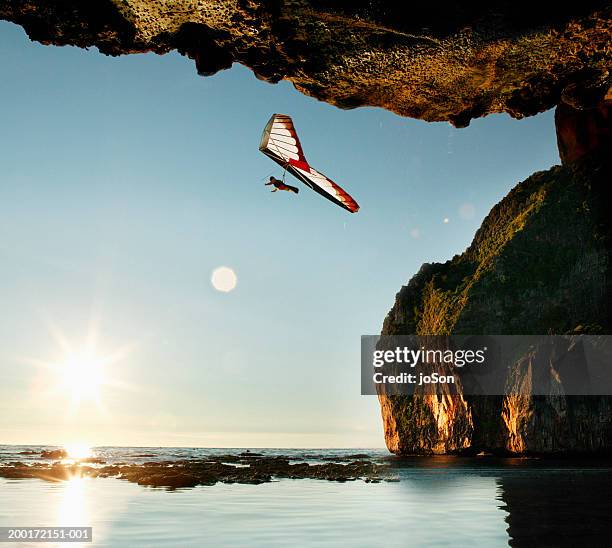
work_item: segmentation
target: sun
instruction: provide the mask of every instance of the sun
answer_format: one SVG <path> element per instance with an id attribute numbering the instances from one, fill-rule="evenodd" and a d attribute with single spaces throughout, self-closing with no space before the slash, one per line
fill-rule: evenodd
<path id="1" fill-rule="evenodd" d="M 89 348 L 82 348 L 67 354 L 57 365 L 57 369 L 60 376 L 60 385 L 71 397 L 73 401 L 81 402 L 84 401 L 95 401 L 99 400 L 101 387 L 106 383 L 105 368 L 107 364 L 107 359 L 96 355 L 93 349 Z"/>
<path id="2" fill-rule="evenodd" d="M 106 413 L 102 404 L 102 392 L 105 387 L 122 388 L 128 387 L 114 378 L 112 370 L 115 364 L 125 359 L 131 347 L 124 347 L 110 353 L 103 353 L 95 343 L 88 339 L 82 346 L 65 345 L 62 357 L 55 361 L 44 364 L 53 372 L 55 380 L 52 384 L 52 392 L 67 397 L 71 403 L 71 410 L 76 411 L 81 405 L 94 404 L 101 412 Z"/>
<path id="3" fill-rule="evenodd" d="M 94 405 L 102 415 L 107 416 L 107 411 L 102 402 L 103 391 L 107 388 L 112 389 L 131 390 L 135 388 L 116 378 L 117 363 L 125 361 L 134 347 L 134 343 L 117 348 L 110 352 L 102 350 L 96 330 L 91 329 L 81 344 L 73 344 L 59 329 L 54 328 L 52 333 L 61 349 L 55 359 L 47 360 L 28 358 L 22 358 L 27 363 L 40 367 L 42 371 L 34 385 L 34 390 L 38 398 L 61 398 L 69 402 L 68 416 L 73 416 L 84 405 Z"/>

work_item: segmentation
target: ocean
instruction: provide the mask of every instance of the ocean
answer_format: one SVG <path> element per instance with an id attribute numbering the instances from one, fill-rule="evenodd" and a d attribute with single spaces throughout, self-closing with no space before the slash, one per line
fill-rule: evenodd
<path id="1" fill-rule="evenodd" d="M 0 478 L 0 527 L 92 526 L 93 543 L 64 543 L 69 546 L 262 546 L 403 546 L 526 546 L 603 545 L 608 540 L 612 486 L 612 461 L 597 460 L 549 460 L 479 457 L 418 457 L 400 459 L 380 450 L 252 449 L 267 456 L 285 455 L 296 461 L 327 462 L 361 452 L 374 461 L 389 464 L 399 481 L 374 483 L 359 481 L 340 482 L 314 479 L 284 479 L 256 485 L 218 483 L 214 485 L 174 489 L 145 487 L 116 478 L 77 478 L 66 481 Z M 94 456 L 108 464 L 200 459 L 216 455 L 240 454 L 243 449 L 148 448 L 100 447 L 93 450 Z M 0 446 L 0 464 L 18 461 L 27 464 L 41 463 L 40 451 L 54 448 L 37 446 Z M 20 546 L 52 546 L 51 544 L 24 544 Z"/>

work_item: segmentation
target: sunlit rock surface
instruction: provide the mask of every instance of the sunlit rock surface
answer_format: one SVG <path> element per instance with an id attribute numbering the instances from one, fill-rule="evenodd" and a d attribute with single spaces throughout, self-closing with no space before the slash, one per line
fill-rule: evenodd
<path id="1" fill-rule="evenodd" d="M 230 67 L 234 61 L 250 67 L 259 78 L 272 82 L 289 79 L 299 91 L 340 107 L 378 106 L 406 116 L 432 121 L 448 120 L 461 127 L 473 118 L 496 112 L 506 112 L 515 117 L 529 116 L 555 106 L 568 85 L 604 90 L 609 84 L 610 52 L 610 2 L 590 1 L 569 3 L 528 1 L 456 2 L 392 2 L 388 0 L 358 0 L 349 3 L 330 0 L 177 0 L 173 1 L 133 0 L 50 0 L 0 0 L 0 17 L 23 26 L 31 38 L 46 44 L 96 46 L 104 53 L 114 55 L 153 51 L 161 54 L 175 49 L 195 60 L 198 72 L 205 75 Z"/>
<path id="2" fill-rule="evenodd" d="M 612 193 L 612 156 L 607 145 L 588 153 L 577 154 L 571 146 L 566 152 L 575 160 L 533 175 L 518 185 L 488 214 L 468 250 L 443 264 L 426 264 L 398 294 L 394 305 L 384 322 L 382 334 L 475 334 L 490 335 L 595 333 L 612 334 L 612 219 L 608 213 Z M 444 394 L 427 396 L 380 396 L 387 447 L 395 453 L 474 453 L 483 451 L 498 453 L 599 453 L 612 451 L 612 396 L 561 396 L 557 393 L 546 396 L 461 396 Z M 526 372 L 536 367 L 546 374 L 550 363 L 536 354 L 519 361 L 508 377 L 509 382 L 520 383 Z"/>

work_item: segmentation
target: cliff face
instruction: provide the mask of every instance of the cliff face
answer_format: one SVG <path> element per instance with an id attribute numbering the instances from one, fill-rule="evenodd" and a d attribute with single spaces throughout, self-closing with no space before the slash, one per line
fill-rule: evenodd
<path id="1" fill-rule="evenodd" d="M 161 2 L 153 0 L 0 0 L 0 18 L 22 25 L 31 38 L 46 44 L 96 46 L 103 53 L 114 55 L 153 51 L 161 54 L 175 49 L 195 60 L 198 71 L 204 76 L 229 67 L 235 61 L 251 68 L 259 78 L 272 82 L 289 79 L 299 91 L 346 109 L 362 105 L 379 106 L 402 115 L 433 121 L 448 121 L 463 127 L 473 118 L 496 112 L 506 112 L 515 117 L 532 115 L 555 106 L 567 86 L 598 90 L 609 86 L 611 9 L 608 1 L 588 0 L 569 4 L 520 0 L 461 3 L 452 1 L 410 3 L 381 0 L 357 0 L 349 3 L 332 0 L 178 0 Z"/>
<path id="2" fill-rule="evenodd" d="M 608 210 L 612 191 L 612 160 L 608 126 L 601 121 L 607 119 L 610 103 L 605 100 L 592 110 L 579 110 L 566 103 L 557 115 L 557 125 L 565 129 L 560 139 L 566 146 L 563 156 L 573 160 L 544 172 L 536 173 L 516 186 L 487 216 L 469 248 L 444 264 L 426 264 L 398 294 L 394 305 L 384 322 L 382 333 L 386 335 L 409 334 L 519 334 L 612 333 L 612 220 Z M 612 397 L 551 396 L 509 396 L 505 397 L 459 396 L 380 396 L 386 442 L 391 451 L 402 454 L 484 451 L 520 453 L 583 452 L 608 451 L 612 449 Z M 546 368 L 550 364 L 534 355 L 522 364 L 523 368 Z"/>

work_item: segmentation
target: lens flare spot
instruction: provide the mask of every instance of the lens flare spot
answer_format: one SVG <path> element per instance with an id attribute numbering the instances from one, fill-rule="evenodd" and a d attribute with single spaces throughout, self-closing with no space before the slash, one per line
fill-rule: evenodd
<path id="1" fill-rule="evenodd" d="M 211 283 L 216 290 L 222 292 L 231 292 L 237 286 L 237 276 L 233 269 L 225 266 L 220 267 L 215 269 L 211 276 Z"/>

